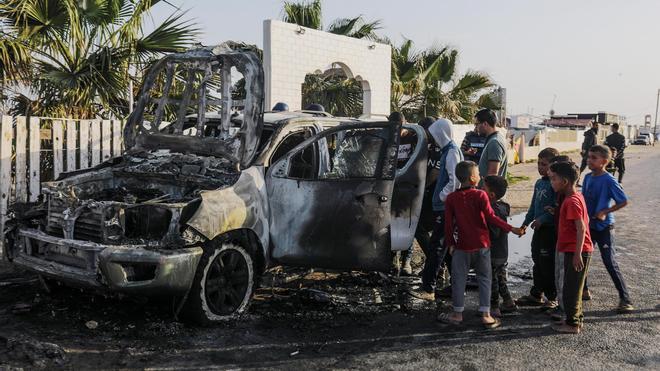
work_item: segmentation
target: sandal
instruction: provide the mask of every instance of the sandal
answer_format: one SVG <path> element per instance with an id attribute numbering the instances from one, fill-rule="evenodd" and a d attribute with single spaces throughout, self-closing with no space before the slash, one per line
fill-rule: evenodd
<path id="1" fill-rule="evenodd" d="M 495 318 L 493 318 L 494 320 L 493 322 L 485 323 L 482 322 L 483 326 L 487 329 L 493 329 L 497 328 L 501 326 L 501 322 L 499 319 Z"/>
<path id="2" fill-rule="evenodd" d="M 437 318 L 437 320 L 443 323 L 448 324 L 455 325 L 457 326 L 462 324 L 462 321 L 460 321 L 453 319 L 449 313 L 440 313 Z"/>

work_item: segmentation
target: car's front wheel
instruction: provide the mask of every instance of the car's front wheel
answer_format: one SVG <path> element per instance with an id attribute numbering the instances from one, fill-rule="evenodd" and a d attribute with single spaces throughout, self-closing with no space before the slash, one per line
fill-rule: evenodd
<path id="1" fill-rule="evenodd" d="M 255 278 L 253 259 L 243 246 L 233 242 L 225 242 L 218 246 L 207 248 L 201 258 L 184 310 L 184 315 L 194 322 L 205 325 L 237 319 L 246 312 L 251 302 Z"/>

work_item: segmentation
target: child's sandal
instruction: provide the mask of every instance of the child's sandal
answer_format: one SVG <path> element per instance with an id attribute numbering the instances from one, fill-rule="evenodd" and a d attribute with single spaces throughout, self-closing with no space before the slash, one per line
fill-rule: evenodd
<path id="1" fill-rule="evenodd" d="M 495 318 L 493 318 L 494 320 L 493 322 L 485 323 L 482 322 L 483 326 L 487 329 L 493 329 L 497 328 L 501 326 L 501 322 L 499 319 Z"/>
<path id="2" fill-rule="evenodd" d="M 456 325 L 456 326 L 461 325 L 462 321 L 460 321 L 453 319 L 449 313 L 440 313 L 437 318 L 437 320 L 443 323 L 447 324 Z"/>

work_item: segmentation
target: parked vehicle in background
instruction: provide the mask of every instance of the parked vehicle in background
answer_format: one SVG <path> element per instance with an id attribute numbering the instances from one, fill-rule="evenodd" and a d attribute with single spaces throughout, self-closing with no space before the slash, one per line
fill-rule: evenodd
<path id="1" fill-rule="evenodd" d="M 640 145 L 652 145 L 653 143 L 653 139 L 651 135 L 649 134 L 639 134 L 635 139 L 633 143 L 633 144 Z"/>

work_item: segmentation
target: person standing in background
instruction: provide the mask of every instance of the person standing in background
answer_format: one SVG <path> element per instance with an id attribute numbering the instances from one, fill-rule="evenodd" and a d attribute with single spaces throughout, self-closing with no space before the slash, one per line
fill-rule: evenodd
<path id="1" fill-rule="evenodd" d="M 624 151 L 626 147 L 626 137 L 619 133 L 619 124 L 615 123 L 611 125 L 612 134 L 606 137 L 604 144 L 609 147 L 615 149 L 614 162 L 614 167 L 618 172 L 618 181 L 621 185 L 623 177 L 625 173 L 625 164 Z"/>
<path id="2" fill-rule="evenodd" d="M 474 118 L 474 122 L 479 133 L 486 138 L 485 145 L 478 164 L 479 174 L 482 179 L 490 175 L 497 175 L 506 179 L 508 166 L 507 142 L 503 135 L 496 128 L 497 118 L 495 112 L 490 109 L 482 109 L 475 114 Z"/>
<path id="3" fill-rule="evenodd" d="M 591 128 L 584 133 L 584 139 L 581 148 L 581 152 L 582 160 L 579 171 L 581 175 L 587 166 L 587 162 L 589 150 L 594 145 L 598 144 L 597 135 L 599 129 L 599 125 L 596 121 L 592 121 Z"/>
<path id="4" fill-rule="evenodd" d="M 478 164 L 486 142 L 486 137 L 480 135 L 477 128 L 479 124 L 475 123 L 474 130 L 467 132 L 461 145 L 461 150 L 465 159 L 474 162 Z"/>

